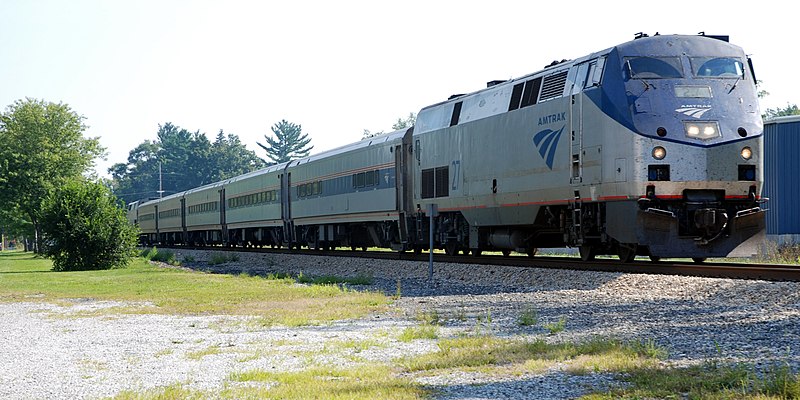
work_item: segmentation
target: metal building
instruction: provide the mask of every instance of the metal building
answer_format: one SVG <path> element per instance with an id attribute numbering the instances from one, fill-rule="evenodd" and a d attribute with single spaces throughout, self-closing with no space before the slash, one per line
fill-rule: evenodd
<path id="1" fill-rule="evenodd" d="M 800 208 L 797 203 L 800 198 L 800 156 L 800 116 L 786 116 L 773 119 L 765 122 L 764 131 L 764 196 L 770 199 L 766 206 L 769 210 L 766 215 L 766 232 L 768 238 L 781 244 L 789 242 L 800 243 Z"/>

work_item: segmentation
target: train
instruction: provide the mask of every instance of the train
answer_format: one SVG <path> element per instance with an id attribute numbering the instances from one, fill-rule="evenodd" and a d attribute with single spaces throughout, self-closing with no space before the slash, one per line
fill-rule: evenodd
<path id="1" fill-rule="evenodd" d="M 710 257 L 724 257 L 749 238 L 764 230 L 766 208 L 763 204 L 763 128 L 752 61 L 741 48 L 729 42 L 727 36 L 637 34 L 633 40 L 576 59 L 556 61 L 536 72 L 514 79 L 488 82 L 485 88 L 421 108 L 414 126 L 219 182 L 152 200 L 129 203 L 128 218 L 140 227 L 142 244 L 253 246 L 324 249 L 381 247 L 403 252 L 442 249 L 449 255 L 492 252 L 536 254 L 540 248 L 576 248 L 582 260 L 592 260 L 598 255 L 618 256 L 625 263 L 640 255 L 655 260 L 670 257 L 690 258 L 700 263 Z"/>

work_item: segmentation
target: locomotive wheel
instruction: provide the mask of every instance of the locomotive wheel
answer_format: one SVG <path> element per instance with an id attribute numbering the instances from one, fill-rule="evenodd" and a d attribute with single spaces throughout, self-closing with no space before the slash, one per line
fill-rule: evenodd
<path id="1" fill-rule="evenodd" d="M 416 254 L 418 255 L 422 253 L 422 248 L 419 246 L 414 246 L 413 250 L 414 254 Z"/>
<path id="2" fill-rule="evenodd" d="M 693 257 L 692 259 L 694 263 L 699 263 L 697 264 L 703 263 L 707 260 L 706 259 L 705 257 Z"/>
<path id="3" fill-rule="evenodd" d="M 480 257 L 482 253 L 482 250 L 480 249 L 471 249 L 472 255 L 475 257 Z"/>
<path id="4" fill-rule="evenodd" d="M 511 250 L 503 250 L 501 251 L 503 256 L 505 257 L 509 257 L 511 253 Z"/>
<path id="5" fill-rule="evenodd" d="M 588 245 L 581 245 L 580 247 L 579 245 L 579 250 L 580 256 L 582 261 L 590 261 L 594 260 L 596 253 L 595 249 L 592 246 Z"/>
<path id="6" fill-rule="evenodd" d="M 454 241 L 451 241 L 446 243 L 445 248 L 445 253 L 449 256 L 453 256 L 458 255 L 459 251 L 459 247 L 458 243 Z"/>
<path id="7" fill-rule="evenodd" d="M 634 261 L 636 255 L 637 245 L 635 244 L 626 244 L 620 243 L 617 247 L 617 251 L 619 259 L 624 263 L 629 263 Z"/>

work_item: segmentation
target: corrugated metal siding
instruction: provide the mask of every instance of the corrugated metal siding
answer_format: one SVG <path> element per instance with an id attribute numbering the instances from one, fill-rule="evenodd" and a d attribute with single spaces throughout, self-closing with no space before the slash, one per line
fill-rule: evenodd
<path id="1" fill-rule="evenodd" d="M 766 215 L 767 235 L 800 234 L 800 209 L 798 202 L 800 198 L 800 137 L 800 119 L 790 117 L 776 119 L 765 124 L 764 139 L 764 186 L 763 195 L 770 199 L 766 205 L 769 210 Z"/>

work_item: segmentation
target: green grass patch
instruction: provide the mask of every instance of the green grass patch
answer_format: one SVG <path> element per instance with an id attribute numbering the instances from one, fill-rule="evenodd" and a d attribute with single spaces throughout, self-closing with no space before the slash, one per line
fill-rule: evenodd
<path id="1" fill-rule="evenodd" d="M 594 393 L 581 398 L 586 400 L 663 398 L 668 399 L 765 399 L 800 399 L 800 375 L 793 374 L 786 365 L 776 366 L 764 373 L 755 373 L 752 368 L 742 364 L 734 364 L 730 365 L 708 362 L 701 365 L 684 368 L 669 369 L 654 367 L 630 369 L 622 378 L 630 382 L 630 386 L 622 389 L 616 389 L 606 393 Z"/>
<path id="2" fill-rule="evenodd" d="M 199 400 L 209 398 L 203 392 L 189 389 L 181 384 L 174 384 L 168 386 L 149 390 L 142 392 L 138 392 L 130 390 L 126 390 L 109 399 L 116 400 Z"/>
<path id="3" fill-rule="evenodd" d="M 439 335 L 438 334 L 438 327 L 434 325 L 428 324 L 423 324 L 416 327 L 409 327 L 404 329 L 399 336 L 398 340 L 402 342 L 410 342 L 417 339 L 437 339 Z"/>
<path id="4" fill-rule="evenodd" d="M 234 253 L 229 254 L 227 253 L 213 253 L 208 261 L 208 265 L 217 265 L 224 264 L 230 262 L 235 262 L 239 261 L 239 256 Z"/>
<path id="5" fill-rule="evenodd" d="M 327 275 L 312 277 L 300 274 L 296 279 L 299 283 L 323 285 L 334 285 L 338 284 L 359 285 L 371 285 L 373 281 L 373 277 L 365 275 L 360 275 L 353 277 L 342 277 Z"/>
<path id="6" fill-rule="evenodd" d="M 296 326 L 310 325 L 361 317 L 371 312 L 384 310 L 390 299 L 379 292 L 359 292 L 333 285 L 299 285 L 292 278 L 279 278 L 210 274 L 153 266 L 142 259 L 136 259 L 126 268 L 100 271 L 53 272 L 51 261 L 36 258 L 29 253 L 3 253 L 0 258 L 0 302 L 31 301 L 68 302 L 72 299 L 81 298 L 154 304 L 149 307 L 116 308 L 110 311 L 128 313 L 250 315 L 259 316 L 256 323 L 269 326 L 277 324 Z"/>
<path id="7" fill-rule="evenodd" d="M 618 372 L 635 367 L 651 366 L 657 364 L 657 359 L 650 356 L 640 344 L 627 343 L 609 339 L 596 339 L 580 343 L 549 344 L 541 340 L 530 341 L 511 338 L 500 338 L 492 336 L 474 336 L 441 340 L 438 344 L 440 351 L 400 360 L 400 365 L 410 372 L 450 369 L 463 369 L 482 368 L 486 371 L 490 371 L 494 368 L 499 368 L 496 372 L 506 373 L 539 371 L 542 367 L 555 362 L 565 362 L 572 373 L 580 373 L 600 371 Z"/>
<path id="8" fill-rule="evenodd" d="M 255 370 L 231 374 L 229 380 L 235 382 L 254 382 L 271 383 L 269 387 L 240 387 L 228 389 L 222 393 L 222 398 L 258 398 L 281 399 L 401 399 L 421 399 L 427 396 L 426 392 L 408 378 L 399 377 L 391 368 L 383 365 L 368 365 L 344 369 L 316 367 L 304 371 L 277 373 L 261 370 Z"/>

